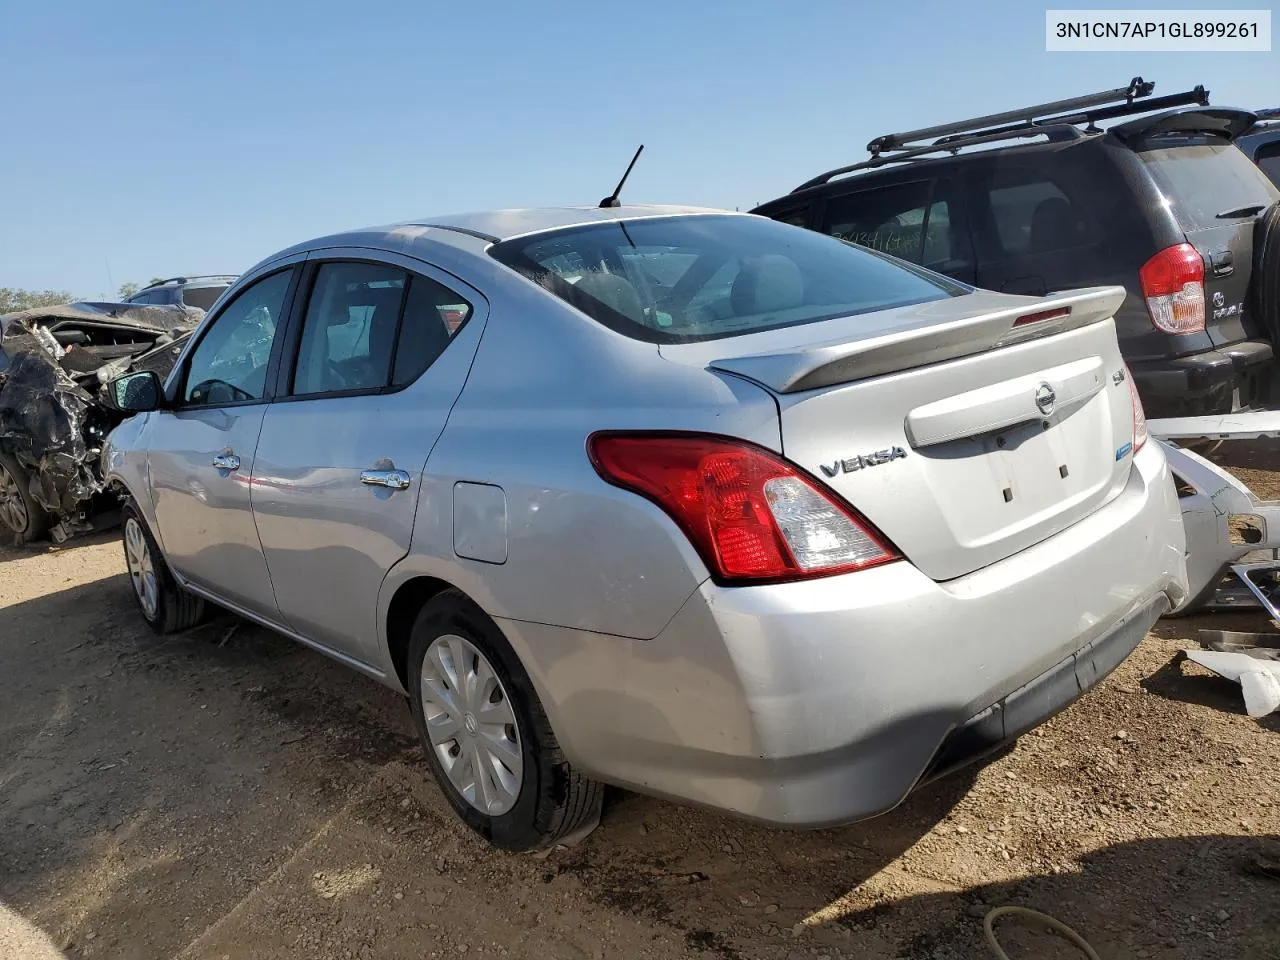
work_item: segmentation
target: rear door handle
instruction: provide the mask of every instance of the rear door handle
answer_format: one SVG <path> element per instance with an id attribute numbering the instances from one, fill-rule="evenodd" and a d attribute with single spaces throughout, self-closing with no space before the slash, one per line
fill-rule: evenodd
<path id="1" fill-rule="evenodd" d="M 233 454 L 221 454 L 213 458 L 212 462 L 212 466 L 219 470 L 234 471 L 239 470 L 241 463 L 240 458 Z"/>
<path id="2" fill-rule="evenodd" d="M 361 472 L 360 479 L 363 484 L 385 487 L 394 490 L 408 489 L 412 482 L 410 476 L 406 471 L 397 469 L 368 469 Z"/>
<path id="3" fill-rule="evenodd" d="M 1233 274 L 1233 253 L 1229 250 L 1222 250 L 1210 254 L 1209 260 L 1212 275 L 1216 277 L 1223 277 Z"/>

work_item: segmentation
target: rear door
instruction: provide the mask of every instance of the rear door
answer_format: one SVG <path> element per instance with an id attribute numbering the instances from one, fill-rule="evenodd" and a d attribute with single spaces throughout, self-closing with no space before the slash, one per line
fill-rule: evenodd
<path id="1" fill-rule="evenodd" d="M 325 251 L 323 260 L 309 265 L 309 294 L 300 322 L 289 333 L 286 355 L 294 360 L 282 365 L 277 401 L 267 410 L 259 443 L 254 495 L 254 515 L 280 610 L 288 625 L 305 637 L 361 663 L 372 662 L 377 645 L 376 608 L 379 589 L 389 569 L 409 551 L 424 465 L 468 374 L 485 313 L 484 300 L 474 290 L 418 261 L 380 253 L 374 262 L 367 250 Z"/>
<path id="2" fill-rule="evenodd" d="M 1135 146 L 1137 154 L 1170 206 L 1176 221 L 1205 263 L 1206 331 L 1216 347 L 1247 339 L 1267 336 L 1262 325 L 1251 313 L 1250 285 L 1253 271 L 1255 222 L 1280 196 L 1280 190 L 1232 143 L 1214 135 L 1181 135 L 1156 137 Z"/>

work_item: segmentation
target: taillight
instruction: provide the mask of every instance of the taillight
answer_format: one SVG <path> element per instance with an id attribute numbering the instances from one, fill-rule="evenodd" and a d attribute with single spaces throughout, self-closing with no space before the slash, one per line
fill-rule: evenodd
<path id="1" fill-rule="evenodd" d="M 1132 416 L 1133 455 L 1137 453 L 1147 441 L 1149 435 L 1143 406 L 1132 373 L 1126 367 L 1126 371 L 1131 400 Z"/>
<path id="2" fill-rule="evenodd" d="M 1162 331 L 1174 334 L 1185 334 L 1204 330 L 1206 313 L 1204 283 L 1204 261 L 1192 244 L 1182 243 L 1162 250 L 1147 261 L 1140 269 L 1140 281 L 1153 324 Z"/>
<path id="3" fill-rule="evenodd" d="M 718 580 L 725 582 L 783 581 L 861 570 L 899 558 L 886 542 L 851 508 L 819 489 L 815 482 L 780 457 L 746 442 L 700 434 L 603 433 L 591 436 L 588 449 L 597 472 L 608 482 L 646 497 L 664 510 L 684 532 Z"/>

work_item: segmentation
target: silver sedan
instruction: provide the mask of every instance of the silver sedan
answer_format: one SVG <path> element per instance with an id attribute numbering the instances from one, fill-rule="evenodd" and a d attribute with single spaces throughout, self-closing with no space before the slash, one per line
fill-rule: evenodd
<path id="1" fill-rule="evenodd" d="M 142 371 L 112 384 L 115 404 L 135 415 L 112 433 L 104 457 L 109 478 L 126 497 L 123 545 L 142 617 L 161 632 L 191 627 L 209 601 L 273 629 L 408 694 L 430 767 L 459 816 L 498 846 L 527 850 L 592 824 L 606 782 L 783 826 L 826 826 L 888 811 L 919 783 L 991 752 L 1064 707 L 1115 667 L 1187 589 L 1176 493 L 1118 351 L 1112 317 L 1124 291 L 1106 287 L 1037 299 L 980 291 L 846 242 L 753 216 L 681 207 L 509 211 L 425 220 L 321 238 L 278 253 L 245 274 L 207 317 L 166 382 Z"/>

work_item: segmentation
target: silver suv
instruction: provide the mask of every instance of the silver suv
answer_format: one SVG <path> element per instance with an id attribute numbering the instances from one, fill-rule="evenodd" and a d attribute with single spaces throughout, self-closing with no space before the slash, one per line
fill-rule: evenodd
<path id="1" fill-rule="evenodd" d="M 141 615 L 161 632 L 192 626 L 209 600 L 325 653 L 409 696 L 429 765 L 459 816 L 495 844 L 514 850 L 542 845 L 594 821 L 605 781 L 779 825 L 817 827 L 888 811 L 920 782 L 995 749 L 1064 707 L 1115 667 L 1187 592 L 1179 505 L 1159 444 L 1151 442 L 1110 319 L 1124 291 L 1107 287 L 1039 298 L 985 292 L 836 239 L 755 216 L 676 208 L 521 210 L 423 221 L 317 239 L 284 251 L 246 273 L 205 320 L 166 382 L 145 371 L 112 382 L 113 402 L 136 415 L 113 432 L 104 455 L 110 479 L 128 496 L 122 536 Z"/>

